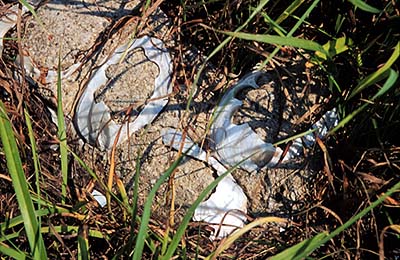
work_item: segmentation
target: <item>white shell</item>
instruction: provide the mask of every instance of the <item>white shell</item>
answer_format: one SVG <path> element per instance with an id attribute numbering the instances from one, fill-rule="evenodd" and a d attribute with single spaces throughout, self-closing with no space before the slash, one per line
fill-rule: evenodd
<path id="1" fill-rule="evenodd" d="M 229 174 L 219 182 L 214 193 L 210 197 L 209 199 L 201 203 L 196 209 L 193 218 L 194 221 L 203 221 L 209 223 L 214 230 L 214 231 L 210 238 L 213 239 L 226 237 L 238 228 L 243 227 L 246 220 L 247 206 L 247 198 L 242 189 L 235 181 L 232 176 Z M 182 140 L 182 134 L 173 129 L 164 129 L 162 135 L 163 143 L 172 147 L 177 150 L 179 150 L 182 142 L 183 142 L 182 152 L 189 156 L 205 162 L 212 166 L 216 170 L 218 175 L 225 173 L 228 170 L 214 158 L 210 156 L 207 156 L 206 152 L 193 142 L 190 138 L 186 137 L 185 140 Z"/>
<path id="2" fill-rule="evenodd" d="M 292 144 L 289 148 L 285 156 L 281 162 L 282 164 L 289 163 L 293 159 L 303 155 L 304 147 L 309 149 L 313 147 L 316 141 L 316 137 L 322 139 L 327 135 L 328 131 L 335 127 L 338 123 L 338 117 L 337 113 L 336 108 L 329 111 L 328 111 L 314 124 L 311 127 L 312 131 L 314 129 L 316 130 L 314 132 L 295 139 Z"/>
<path id="3" fill-rule="evenodd" d="M 265 72 L 255 71 L 246 76 L 242 79 L 224 95 L 214 112 L 215 119 L 212 124 L 210 132 L 210 136 L 212 140 L 211 144 L 219 160 L 225 165 L 233 166 L 240 163 L 239 167 L 249 172 L 254 172 L 266 166 L 271 167 L 275 166 L 278 161 L 282 151 L 271 144 L 263 141 L 250 127 L 247 123 L 237 125 L 232 123 L 232 116 L 241 106 L 242 102 L 235 98 L 238 92 L 246 88 L 258 88 L 257 80 L 262 76 L 265 76 Z"/>
<path id="4" fill-rule="evenodd" d="M 35 79 L 39 79 L 41 76 L 41 72 L 37 65 L 35 63 L 30 56 L 23 56 L 24 68 L 27 76 L 29 76 Z M 83 63 L 79 62 L 72 65 L 67 69 L 63 71 L 60 72 L 61 79 L 68 79 L 82 64 Z M 58 78 L 58 74 L 57 70 L 51 69 L 53 70 L 48 70 L 47 74 L 44 80 L 43 84 L 48 84 L 57 82 Z M 20 61 L 20 57 L 21 56 L 17 55 L 15 62 L 17 65 L 21 67 Z"/>
<path id="5" fill-rule="evenodd" d="M 337 113 L 336 108 L 333 109 L 329 111 L 328 111 L 321 117 L 319 121 L 312 125 L 311 129 L 318 129 L 313 133 L 309 134 L 303 137 L 303 141 L 306 147 L 308 148 L 312 147 L 315 143 L 316 139 L 315 136 L 317 136 L 321 139 L 322 139 L 327 135 L 328 131 L 334 128 L 338 123 L 339 122 Z"/>
<path id="6" fill-rule="evenodd" d="M 99 203 L 100 207 L 104 207 L 107 203 L 107 201 L 105 195 L 104 195 L 100 192 L 94 189 L 91 194 L 95 200 Z"/>
<path id="7" fill-rule="evenodd" d="M 110 149 L 113 145 L 118 132 L 121 129 L 120 136 L 117 143 L 121 142 L 127 138 L 128 132 L 132 133 L 140 129 L 147 124 L 151 123 L 153 120 L 168 102 L 168 95 L 172 90 L 170 86 L 172 70 L 172 64 L 170 56 L 161 40 L 145 36 L 135 40 L 131 45 L 125 45 L 118 48 L 114 53 L 94 74 L 90 80 L 78 103 L 76 111 L 75 120 L 77 128 L 83 138 L 92 145 L 97 145 L 101 150 Z M 111 118 L 109 109 L 103 101 L 96 103 L 94 99 L 95 91 L 108 81 L 105 73 L 108 66 L 118 63 L 125 51 L 130 51 L 137 48 L 142 48 L 147 58 L 159 66 L 159 74 L 155 80 L 154 92 L 150 98 L 152 101 L 148 102 L 135 120 L 131 123 L 117 124 Z"/>
<path id="8" fill-rule="evenodd" d="M 239 228 L 243 227 L 246 221 L 247 203 L 247 198 L 239 185 L 238 185 L 230 175 L 220 181 L 214 193 L 209 198 L 209 199 L 201 203 L 196 209 L 193 218 L 194 221 L 202 221 L 210 224 L 214 231 L 211 236 L 210 239 L 222 238 L 227 236 Z"/>

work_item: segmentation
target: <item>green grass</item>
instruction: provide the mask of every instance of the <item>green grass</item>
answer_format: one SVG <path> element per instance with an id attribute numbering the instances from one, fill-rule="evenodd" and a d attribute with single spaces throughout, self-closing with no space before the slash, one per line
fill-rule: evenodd
<path id="1" fill-rule="evenodd" d="M 132 259 L 141 259 L 145 242 L 147 237 L 148 225 L 150 220 L 152 203 L 157 191 L 160 187 L 167 179 L 169 177 L 179 164 L 182 158 L 178 158 L 168 169 L 157 181 L 152 189 L 148 195 L 146 202 L 144 206 L 143 212 L 139 229 L 136 239 L 136 242 L 134 248 L 134 253 Z"/>
<path id="2" fill-rule="evenodd" d="M 0 134 L 2 145 L 6 159 L 9 173 L 12 179 L 12 183 L 14 188 L 18 203 L 20 212 L 24 223 L 25 230 L 31 250 L 31 256 L 35 259 L 47 259 L 46 249 L 40 229 L 41 224 L 38 220 L 35 212 L 30 192 L 28 188 L 27 182 L 19 153 L 19 150 L 14 136 L 14 132 L 6 110 L 4 104 L 0 100 Z M 2 253 L 11 253 L 9 249 Z"/>
<path id="3" fill-rule="evenodd" d="M 375 208 L 384 202 L 385 199 L 397 192 L 400 188 L 400 182 L 398 182 L 391 187 L 375 201 L 370 204 L 370 205 L 354 216 L 350 218 L 347 222 L 337 228 L 328 234 L 325 232 L 319 234 L 309 239 L 305 240 L 298 244 L 288 249 L 271 258 L 271 259 L 275 260 L 294 259 L 303 259 L 336 236 L 343 232 L 361 218 L 372 211 Z"/>
<path id="4" fill-rule="evenodd" d="M 62 203 L 65 204 L 67 199 L 68 172 L 68 165 L 67 142 L 67 138 L 66 131 L 64 114 L 63 109 L 62 96 L 62 92 L 61 63 L 61 52 L 58 57 L 57 80 L 57 111 L 58 133 L 58 137 L 60 144 L 61 167 L 62 181 Z M 61 46 L 60 49 L 61 51 Z"/>
<path id="5" fill-rule="evenodd" d="M 27 125 L 29 138 L 30 142 L 30 146 L 32 150 L 33 166 L 34 164 L 35 180 L 36 192 L 37 196 L 40 200 L 41 197 L 40 182 L 41 177 L 40 174 L 41 169 L 40 168 L 40 163 L 37 151 L 36 141 L 34 135 L 32 124 L 28 111 L 24 108 L 24 112 L 25 120 Z M 41 208 L 40 201 L 37 206 L 37 209 L 40 210 Z M 40 222 L 40 216 L 39 218 L 39 224 Z"/>

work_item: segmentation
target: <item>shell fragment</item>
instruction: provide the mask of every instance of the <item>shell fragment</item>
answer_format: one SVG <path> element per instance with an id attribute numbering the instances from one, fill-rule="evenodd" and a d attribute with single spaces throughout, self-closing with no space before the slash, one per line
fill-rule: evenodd
<path id="1" fill-rule="evenodd" d="M 93 190 L 91 194 L 95 200 L 99 203 L 100 207 L 104 207 L 107 203 L 106 197 L 102 193 L 97 190 Z"/>
<path id="2" fill-rule="evenodd" d="M 201 203 L 196 209 L 193 218 L 194 221 L 203 221 L 209 223 L 214 230 L 214 231 L 210 238 L 213 239 L 226 237 L 238 228 L 243 227 L 246 220 L 247 206 L 247 198 L 242 189 L 235 181 L 231 175 L 228 175 L 221 180 L 216 188 L 216 191 L 211 195 L 209 199 Z M 210 165 L 216 170 L 218 175 L 220 175 L 227 171 L 225 167 L 219 163 L 216 159 L 210 156 L 190 139 L 187 136 L 184 141 L 182 134 L 173 129 L 167 129 L 162 133 L 163 143 L 172 147 L 177 150 L 179 150 L 183 141 L 182 152 L 189 156 L 193 157 Z"/>
<path id="3" fill-rule="evenodd" d="M 168 102 L 168 95 L 172 90 L 170 86 L 171 81 L 172 65 L 170 56 L 161 40 L 145 36 L 135 40 L 131 45 L 126 45 L 119 47 L 109 59 L 94 73 L 80 99 L 77 106 L 75 120 L 77 128 L 83 138 L 92 145 L 97 145 L 101 150 L 110 149 L 113 145 L 120 130 L 120 134 L 117 144 L 127 138 L 128 132 L 132 133 L 140 129 L 147 124 L 151 123 L 158 114 Z M 131 51 L 137 48 L 142 48 L 147 58 L 158 66 L 159 73 L 155 80 L 154 92 L 143 109 L 134 121 L 130 123 L 117 124 L 111 119 L 110 110 L 103 101 L 96 103 L 94 95 L 96 90 L 103 85 L 107 83 L 108 79 L 106 76 L 106 69 L 111 65 L 117 64 L 123 56 L 126 51 Z"/>
<path id="4" fill-rule="evenodd" d="M 209 199 L 201 203 L 196 209 L 193 219 L 195 221 L 203 221 L 211 224 L 210 226 L 214 229 L 214 233 L 209 237 L 212 239 L 225 237 L 229 235 L 237 229 L 242 227 L 246 221 L 247 204 L 247 200 L 246 196 L 241 188 L 230 175 L 221 180 L 217 187 L 215 192 L 211 195 Z"/>
<path id="5" fill-rule="evenodd" d="M 280 163 L 287 164 L 295 158 L 300 157 L 298 156 L 303 156 L 303 152 L 304 148 L 309 149 L 313 147 L 316 141 L 316 137 L 323 139 L 327 134 L 329 130 L 335 127 L 338 123 L 338 117 L 337 112 L 335 108 L 326 112 L 316 123 L 311 126 L 311 130 L 314 130 L 314 132 L 305 135 L 294 140 L 287 153 Z"/>
<path id="6" fill-rule="evenodd" d="M 237 125 L 232 123 L 232 116 L 241 106 L 242 102 L 234 97 L 238 92 L 246 88 L 258 88 L 257 80 L 266 75 L 263 72 L 255 71 L 246 76 L 242 79 L 231 89 L 224 95 L 214 112 L 215 119 L 211 127 L 210 136 L 212 140 L 213 149 L 216 155 L 221 162 L 226 165 L 233 166 L 240 163 L 239 167 L 249 172 L 254 172 L 266 166 L 271 167 L 275 166 L 279 160 L 280 156 L 282 152 L 280 148 L 276 148 L 272 144 L 264 142 L 250 127 L 247 123 Z"/>
<path id="7" fill-rule="evenodd" d="M 242 101 L 235 98 L 238 92 L 246 88 L 259 88 L 257 81 L 262 77 L 267 78 L 266 73 L 259 71 L 254 71 L 243 78 L 224 95 L 214 112 L 215 119 L 211 127 L 210 135 L 212 142 L 213 148 L 217 157 L 223 164 L 233 166 L 240 163 L 239 167 L 249 172 L 255 172 L 265 167 L 269 168 L 276 167 L 279 161 L 283 151 L 279 147 L 275 147 L 270 143 L 264 142 L 251 128 L 247 123 L 237 125 L 232 123 L 233 114 L 241 107 Z M 330 129 L 337 125 L 338 119 L 335 109 L 329 111 L 316 123 L 311 128 L 316 130 L 315 133 L 310 133 L 302 137 L 295 139 L 285 156 L 281 161 L 281 164 L 288 164 L 292 159 L 302 155 L 304 147 L 309 148 L 316 142 L 315 135 L 322 139 Z"/>

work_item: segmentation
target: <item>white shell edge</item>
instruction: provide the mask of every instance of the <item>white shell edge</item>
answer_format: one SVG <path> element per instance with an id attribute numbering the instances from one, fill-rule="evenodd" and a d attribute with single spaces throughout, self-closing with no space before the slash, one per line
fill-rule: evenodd
<path id="1" fill-rule="evenodd" d="M 170 56 L 161 40 L 146 36 L 137 39 L 130 45 L 125 45 L 118 48 L 114 53 L 94 74 L 80 98 L 76 110 L 75 120 L 77 129 L 85 141 L 93 145 L 97 145 L 102 150 L 109 149 L 113 146 L 119 130 L 121 130 L 117 145 L 126 139 L 129 133 L 133 133 L 140 129 L 154 120 L 154 119 L 168 102 L 168 95 L 172 90 L 170 86 L 172 70 L 172 64 Z M 150 98 L 152 101 L 148 102 L 135 120 L 131 123 L 118 124 L 111 120 L 110 110 L 104 102 L 96 103 L 94 99 L 94 93 L 101 85 L 106 84 L 107 80 L 105 72 L 108 66 L 118 63 L 126 51 L 130 51 L 137 48 L 142 48 L 147 58 L 159 66 L 159 74 L 155 80 L 154 92 Z"/>

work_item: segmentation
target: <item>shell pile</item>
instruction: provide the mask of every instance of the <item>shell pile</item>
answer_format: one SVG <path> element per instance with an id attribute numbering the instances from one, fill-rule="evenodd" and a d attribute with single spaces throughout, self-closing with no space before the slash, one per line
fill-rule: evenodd
<path id="1" fill-rule="evenodd" d="M 173 67 L 170 54 L 161 39 L 148 36 L 143 36 L 134 40 L 130 43 L 121 45 L 94 70 L 78 100 L 75 112 L 74 119 L 76 130 L 84 141 L 102 150 L 108 150 L 127 139 L 128 135 L 137 131 L 154 121 L 168 102 L 168 98 L 172 91 L 171 82 Z M 163 129 L 161 134 L 164 145 L 179 151 L 180 147 L 185 155 L 206 163 L 214 169 L 218 175 L 225 173 L 229 167 L 237 166 L 250 173 L 255 173 L 264 168 L 278 167 L 284 165 L 292 159 L 301 156 L 304 149 L 312 147 L 316 141 L 316 137 L 323 138 L 329 129 L 335 126 L 338 121 L 335 109 L 330 111 L 311 127 L 316 130 L 295 140 L 285 155 L 280 148 L 263 141 L 252 129 L 247 123 L 235 124 L 232 121 L 233 114 L 242 106 L 242 102 L 235 97 L 239 92 L 246 88 L 258 88 L 260 79 L 268 82 L 269 78 L 268 73 L 261 71 L 254 71 L 245 76 L 230 88 L 226 92 L 212 113 L 212 122 L 209 135 L 209 146 L 212 152 L 211 157 L 188 137 L 183 138 L 183 134 L 176 129 L 169 128 Z M 153 92 L 151 96 L 146 102 L 136 118 L 131 123 L 128 119 L 122 123 L 118 123 L 113 120 L 109 108 L 105 102 L 101 101 L 97 102 L 95 98 L 95 92 L 110 80 L 106 75 L 106 70 L 109 66 L 118 64 L 125 54 L 133 51 L 138 48 L 143 50 L 147 59 L 156 64 L 159 70 L 158 76 L 154 80 Z M 244 225 L 246 221 L 247 205 L 247 198 L 245 192 L 230 174 L 221 180 L 213 194 L 197 208 L 193 217 L 193 221 L 203 221 L 209 223 L 214 229 L 211 239 L 225 237 Z M 5 34 L 16 25 L 17 6 L 12 6 L 8 15 L 0 17 L 0 36 L 3 40 Z M 29 56 L 24 56 L 24 68 L 28 76 L 38 79 L 41 75 L 41 71 Z M 82 65 L 79 61 L 62 72 L 63 77 L 68 78 Z M 56 81 L 56 70 L 49 70 L 44 80 L 46 84 Z M 3 49 L 3 41 L 0 41 L 0 53 Z M 97 190 L 95 196 L 102 196 Z M 23 12 L 28 11 L 24 7 Z"/>

